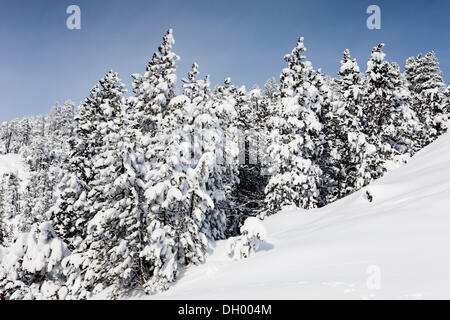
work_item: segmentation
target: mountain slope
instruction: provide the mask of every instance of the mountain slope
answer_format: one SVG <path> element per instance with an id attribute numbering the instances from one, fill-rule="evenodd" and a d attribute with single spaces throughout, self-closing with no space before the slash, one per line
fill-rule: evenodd
<path id="1" fill-rule="evenodd" d="M 450 160 L 450 134 L 446 134 L 418 153 L 407 165 L 393 170 L 368 187 L 324 208 L 309 211 L 295 210 L 286 210 L 268 218 L 264 222 L 268 236 L 267 243 L 253 256 L 243 261 L 231 261 L 226 253 L 226 241 L 218 241 L 203 265 L 189 268 L 176 284 L 163 294 L 144 298 L 161 299 L 345 299 L 412 299 L 450 298 L 450 171 L 448 167 Z M 369 202 L 366 196 L 366 189 L 373 195 L 373 201 Z"/>

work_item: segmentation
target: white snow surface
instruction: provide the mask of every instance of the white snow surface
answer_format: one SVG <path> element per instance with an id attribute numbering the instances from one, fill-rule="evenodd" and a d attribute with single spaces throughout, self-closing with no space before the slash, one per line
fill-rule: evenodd
<path id="1" fill-rule="evenodd" d="M 392 170 L 369 186 L 324 208 L 307 211 L 296 209 L 287 209 L 265 219 L 263 223 L 267 233 L 266 241 L 255 254 L 244 260 L 234 261 L 227 256 L 226 240 L 217 242 L 203 265 L 190 267 L 168 291 L 154 296 L 135 296 L 131 298 L 160 299 L 450 299 L 450 171 L 448 166 L 450 162 L 450 134 L 446 134 L 432 144 L 419 152 L 406 165 Z M 370 203 L 365 196 L 367 189 L 374 198 Z"/>

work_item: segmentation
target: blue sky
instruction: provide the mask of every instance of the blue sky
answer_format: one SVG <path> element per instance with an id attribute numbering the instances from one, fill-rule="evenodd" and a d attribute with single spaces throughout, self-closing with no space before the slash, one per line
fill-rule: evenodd
<path id="1" fill-rule="evenodd" d="M 337 73 L 343 50 L 348 47 L 364 72 L 372 47 L 381 41 L 385 43 L 386 59 L 403 65 L 407 57 L 432 50 L 436 51 L 446 82 L 450 81 L 450 0 L 398 0 L 392 1 L 370 0 L 349 1 L 345 0 L 307 0 L 228 1 L 205 0 L 99 0 L 93 1 L 61 0 L 0 0 L 0 121 L 31 115 L 46 114 L 54 103 L 70 99 L 78 103 L 87 96 L 91 87 L 111 68 L 118 73 L 131 92 L 131 73 L 142 73 L 168 27 L 173 28 L 176 42 L 173 50 L 182 57 L 178 64 L 178 78 L 185 77 L 193 61 L 198 61 L 201 75 L 210 74 L 213 85 L 229 76 L 234 84 L 251 87 L 255 84 L 262 86 L 268 78 L 279 75 L 285 64 L 281 58 L 291 50 L 299 36 L 304 36 L 308 59 L 318 68 L 333 76 Z M 366 7 L 375 3 L 381 7 L 381 30 L 369 30 L 366 26 Z M 81 7 L 81 30 L 67 30 L 66 25 L 66 9 L 71 3 Z"/>

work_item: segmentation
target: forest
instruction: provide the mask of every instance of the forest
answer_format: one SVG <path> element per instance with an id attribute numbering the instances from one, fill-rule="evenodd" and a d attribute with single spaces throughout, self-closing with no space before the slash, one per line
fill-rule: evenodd
<path id="1" fill-rule="evenodd" d="M 291 206 L 308 210 L 323 207 L 357 191 L 384 175 L 391 167 L 408 161 L 416 153 L 446 132 L 450 106 L 450 87 L 445 84 L 435 53 L 418 54 L 407 59 L 403 73 L 397 63 L 386 60 L 382 42 L 372 49 L 366 70 L 362 71 L 348 49 L 343 52 L 338 74 L 332 78 L 307 60 L 304 39 L 300 37 L 291 52 L 282 57 L 286 64 L 279 77 L 267 80 L 264 88 L 236 86 L 227 77 L 222 84 L 212 87 L 209 76 L 199 77 L 199 65 L 194 62 L 189 73 L 179 81 L 176 70 L 177 54 L 172 51 L 174 43 L 173 31 L 169 29 L 142 74 L 132 74 L 132 94 L 126 98 L 127 87 L 112 69 L 94 86 L 79 107 L 71 101 L 55 105 L 48 114 L 4 122 L 0 128 L 0 155 L 18 154 L 28 172 L 25 180 L 17 172 L 7 172 L 0 177 L 0 294 L 3 299 L 89 299 L 108 289 L 113 300 L 136 290 L 150 295 L 165 291 L 174 284 L 184 269 L 205 262 L 207 250 L 214 241 L 230 239 L 230 258 L 247 259 L 257 248 L 262 236 L 255 222 Z"/>

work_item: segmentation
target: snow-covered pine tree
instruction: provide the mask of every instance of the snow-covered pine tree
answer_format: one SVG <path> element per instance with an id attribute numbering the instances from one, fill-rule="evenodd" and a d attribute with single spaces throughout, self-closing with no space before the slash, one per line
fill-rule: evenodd
<path id="1" fill-rule="evenodd" d="M 1 123 L 0 130 L 0 154 L 4 154 L 8 153 L 8 145 L 9 137 L 10 137 L 8 129 L 9 129 L 9 125 L 8 122 L 5 121 Z"/>
<path id="2" fill-rule="evenodd" d="M 179 58 L 172 50 L 174 40 L 172 31 L 170 28 L 163 39 L 162 44 L 149 63 L 144 75 L 133 74 L 133 90 L 136 96 L 129 98 L 127 105 L 127 116 L 130 126 L 129 131 L 133 131 L 136 138 L 136 156 L 135 160 L 136 174 L 136 180 L 141 182 L 136 184 L 138 199 L 143 211 L 141 228 L 145 231 L 143 237 L 145 248 L 141 250 L 140 254 L 146 269 L 149 273 L 149 279 L 145 279 L 145 287 L 148 292 L 155 292 L 167 288 L 168 282 L 172 281 L 176 275 L 178 262 L 177 253 L 176 232 L 174 228 L 166 222 L 164 211 L 161 206 L 167 191 L 160 188 L 166 182 L 170 182 L 170 165 L 165 162 L 169 156 L 164 153 L 167 148 L 171 138 L 166 135 L 172 124 L 167 123 L 168 110 L 171 99 L 175 97 L 176 69 L 175 63 Z"/>
<path id="3" fill-rule="evenodd" d="M 11 246 L 3 249 L 0 246 L 0 288 L 6 299 L 16 300 L 31 299 L 64 299 L 68 289 L 64 287 L 65 277 L 62 270 L 61 261 L 70 253 L 67 248 L 65 243 L 57 237 L 52 227 L 52 223 L 47 221 L 33 226 L 29 232 L 23 232 L 16 235 Z"/>
<path id="4" fill-rule="evenodd" d="M 264 139 L 264 135 L 265 123 L 267 121 L 268 113 L 268 101 L 265 100 L 259 87 L 255 85 L 253 89 L 245 93 L 245 97 L 241 99 L 243 106 L 240 106 L 239 100 L 236 110 L 238 114 L 238 128 L 245 137 L 244 153 L 241 157 L 241 163 L 242 161 L 247 165 L 260 165 L 262 154 L 258 147 L 259 140 Z"/>
<path id="5" fill-rule="evenodd" d="M 74 118 L 76 110 L 76 106 L 74 102 L 70 100 L 66 100 L 68 101 L 65 101 L 61 109 L 61 120 L 60 124 L 61 132 L 61 136 L 66 139 L 67 139 L 73 136 L 74 132 L 74 124 L 75 126 Z"/>
<path id="6" fill-rule="evenodd" d="M 86 181 L 82 181 L 82 174 L 79 170 L 85 163 L 81 161 L 83 157 L 76 151 L 75 139 L 68 142 L 73 148 L 71 152 L 74 157 L 65 166 L 61 181 L 57 185 L 58 196 L 55 203 L 48 211 L 49 216 L 55 224 L 55 230 L 60 237 L 66 242 L 71 250 L 77 249 L 81 241 L 86 235 L 86 224 L 89 218 L 88 210 L 86 202 L 86 198 L 87 186 Z"/>
<path id="7" fill-rule="evenodd" d="M 31 171 L 37 170 L 40 166 L 40 161 L 43 157 L 47 157 L 49 152 L 51 149 L 49 146 L 48 138 L 45 134 L 45 118 L 41 114 L 35 118 L 29 118 L 30 134 L 29 143 L 20 150 L 21 157 L 24 161 L 29 167 Z M 42 155 L 38 155 L 39 150 L 45 150 L 47 151 Z"/>
<path id="8" fill-rule="evenodd" d="M 229 78 L 225 79 L 223 86 L 217 86 L 213 96 L 210 91 L 209 75 L 203 80 L 193 80 L 199 93 L 191 98 L 189 115 L 190 121 L 189 134 L 192 138 L 193 148 L 192 168 L 197 168 L 200 163 L 208 159 L 210 163 L 203 163 L 203 166 L 211 168 L 208 179 L 205 183 L 206 192 L 213 201 L 214 205 L 208 209 L 202 222 L 201 231 L 211 239 L 225 239 L 228 224 L 232 220 L 231 213 L 226 209 L 230 209 L 234 186 L 237 178 L 237 154 L 232 154 L 237 146 L 235 140 L 227 140 L 227 133 L 234 128 L 235 122 L 234 95 L 237 90 L 231 83 Z M 231 173 L 228 180 L 224 177 L 225 172 Z M 184 91 L 189 88 L 185 82 Z"/>
<path id="9" fill-rule="evenodd" d="M 28 118 L 22 118 L 24 119 L 20 120 L 18 125 L 20 134 L 19 133 L 20 139 L 21 140 L 19 140 L 22 147 L 24 146 L 28 146 L 30 144 L 31 140 L 31 128 L 30 119 Z"/>
<path id="10" fill-rule="evenodd" d="M 201 100 L 210 96 L 210 92 L 204 92 L 207 86 L 205 85 L 208 80 L 207 78 L 204 80 L 196 80 L 199 73 L 198 68 L 198 63 L 194 62 L 191 69 L 188 73 L 188 79 L 182 78 L 183 86 L 183 95 L 187 97 L 192 100 L 196 99 L 201 98 Z"/>
<path id="11" fill-rule="evenodd" d="M 4 128 L 2 139 L 4 141 L 4 145 L 5 153 L 18 153 L 20 149 L 20 137 L 18 137 L 19 134 L 18 129 L 18 119 L 14 119 L 9 122 L 6 123 L 6 128 Z"/>
<path id="12" fill-rule="evenodd" d="M 54 157 L 56 161 L 65 161 L 60 157 L 64 157 L 63 151 L 68 140 L 73 136 L 74 132 L 74 120 L 75 106 L 74 102 L 67 100 L 61 107 L 58 103 L 55 107 L 53 107 L 47 120 L 47 124 L 45 128 L 45 135 L 48 141 L 48 147 L 52 150 Z"/>
<path id="13" fill-rule="evenodd" d="M 6 219 L 10 219 L 20 214 L 20 190 L 19 192 L 20 182 L 17 173 L 10 172 L 5 174 L 4 177 L 5 184 L 4 188 L 5 188 L 3 196 L 3 205 L 2 207 L 3 211 L 3 215 Z"/>
<path id="14" fill-rule="evenodd" d="M 382 75 L 388 74 L 389 64 L 384 61 L 385 54 L 382 51 L 384 44 L 380 44 L 373 48 L 371 57 L 367 64 L 368 67 L 366 73 L 367 80 L 366 85 L 366 89 L 363 102 L 363 126 L 368 142 L 376 147 L 376 152 L 373 153 L 373 165 L 370 169 L 370 175 L 376 179 L 383 175 L 385 171 L 383 164 L 387 158 L 392 158 L 391 154 L 386 155 L 384 151 L 383 140 L 381 136 L 382 125 L 383 119 L 380 114 L 382 112 L 386 113 L 388 118 L 390 110 L 389 108 L 391 97 L 383 92 L 387 81 Z M 388 150 L 390 150 L 390 145 L 388 145 Z M 387 112 L 382 109 L 388 109 Z"/>
<path id="15" fill-rule="evenodd" d="M 146 190 L 145 194 L 148 204 L 147 224 L 148 224 L 146 246 L 142 255 L 151 266 L 152 276 L 145 289 L 151 293 L 157 292 L 168 288 L 168 283 L 174 280 L 181 267 L 191 264 L 197 264 L 204 261 L 205 248 L 207 244 L 206 237 L 200 229 L 208 211 L 214 209 L 214 204 L 206 187 L 214 161 L 213 156 L 202 148 L 201 141 L 196 140 L 195 120 L 202 115 L 204 105 L 210 94 L 208 77 L 204 80 L 196 80 L 198 66 L 195 62 L 188 79 L 184 79 L 184 92 L 189 96 L 183 95 L 173 98 L 169 104 L 158 134 L 160 142 L 157 153 L 154 158 L 154 166 L 149 172 L 152 178 L 153 185 Z"/>
<path id="16" fill-rule="evenodd" d="M 418 149 L 418 138 L 423 130 L 423 126 L 419 119 L 417 114 L 409 104 L 411 94 L 409 90 L 407 81 L 404 75 L 400 71 L 400 66 L 396 63 L 391 63 L 394 78 L 399 79 L 398 85 L 395 89 L 395 93 L 396 99 L 400 106 L 397 119 L 394 122 L 397 127 L 397 136 L 394 140 L 393 146 L 401 155 L 394 158 L 394 162 L 401 162 L 405 163 L 409 157 L 413 155 Z"/>
<path id="17" fill-rule="evenodd" d="M 231 84 L 228 78 L 224 81 L 224 86 L 218 86 L 216 91 L 226 99 L 232 102 L 236 111 L 237 115 L 233 124 L 236 128 L 238 132 L 239 152 L 239 165 L 238 169 L 239 177 L 239 183 L 236 188 L 233 198 L 234 204 L 232 214 L 228 214 L 228 235 L 233 236 L 239 234 L 239 229 L 247 216 L 251 215 L 249 205 L 251 206 L 252 198 L 257 196 L 254 191 L 258 187 L 254 180 L 257 175 L 255 168 L 255 163 L 252 157 L 256 154 L 253 149 L 255 146 L 253 139 L 256 138 L 255 133 L 254 113 L 252 97 L 243 85 L 238 89 Z"/>
<path id="18" fill-rule="evenodd" d="M 206 189 L 206 182 L 209 176 L 211 160 L 206 153 L 194 169 L 190 168 L 181 162 L 175 167 L 173 162 L 169 162 L 171 174 L 167 179 L 161 181 L 152 188 L 148 189 L 146 193 L 148 199 L 155 199 L 147 218 L 149 222 L 147 233 L 146 246 L 141 254 L 151 266 L 151 277 L 146 285 L 146 292 L 153 293 L 167 289 L 169 283 L 173 281 L 182 267 L 203 262 L 207 243 L 206 237 L 200 229 L 202 223 L 208 210 L 213 208 L 214 204 Z M 176 161 L 176 155 L 172 154 L 172 160 Z"/>
<path id="19" fill-rule="evenodd" d="M 273 129 L 270 134 L 270 145 L 268 149 L 272 163 L 276 164 L 266 188 L 266 198 L 269 212 L 273 213 L 286 205 L 295 205 L 306 209 L 315 208 L 323 203 L 320 194 L 320 181 L 321 171 L 317 162 L 320 150 L 319 139 L 322 127 L 317 114 L 319 112 L 317 103 L 318 90 L 311 82 L 313 71 L 311 64 L 303 54 L 306 50 L 303 43 L 303 37 L 301 37 L 290 54 L 285 55 L 284 59 L 288 63 L 288 67 L 283 69 L 280 76 L 281 88 L 281 104 L 276 115 L 272 116 L 269 122 L 269 127 Z"/>
<path id="20" fill-rule="evenodd" d="M 211 100 L 206 102 L 204 109 L 196 122 L 196 126 L 201 128 L 196 140 L 201 141 L 201 147 L 205 152 L 209 152 L 213 154 L 215 163 L 213 170 L 213 176 L 208 182 L 207 187 L 214 202 L 215 206 L 207 215 L 204 221 L 202 229 L 209 238 L 216 239 L 224 239 L 232 229 L 231 227 L 232 221 L 231 216 L 233 215 L 236 197 L 237 186 L 239 182 L 239 145 L 240 133 L 237 127 L 237 117 L 236 106 L 237 100 L 242 97 L 242 90 L 238 90 L 231 82 L 230 78 L 226 78 L 223 85 L 216 87 Z"/>
<path id="21" fill-rule="evenodd" d="M 59 181 L 59 174 L 61 170 L 60 166 L 59 155 L 61 152 L 51 140 L 53 139 L 42 135 L 34 130 L 32 131 L 37 134 L 34 135 L 29 146 L 23 149 L 21 153 L 25 163 L 28 165 L 30 171 L 25 188 L 23 196 L 22 214 L 23 214 L 27 224 L 31 224 L 41 222 L 49 218 L 46 215 L 47 212 L 54 203 L 54 190 L 56 185 Z M 29 230 L 29 225 L 26 229 Z"/>
<path id="22" fill-rule="evenodd" d="M 125 102 L 123 94 L 126 90 L 115 72 L 109 71 L 104 78 L 100 80 L 100 91 L 96 106 L 97 113 L 95 130 L 103 137 L 96 147 L 96 152 L 93 158 L 93 179 L 88 183 L 89 191 L 85 200 L 89 206 L 91 218 L 88 223 L 87 230 L 87 235 L 82 244 L 81 258 L 83 262 L 81 269 L 84 276 L 82 280 L 82 291 L 77 292 L 81 297 L 85 297 L 86 291 L 95 293 L 112 285 L 115 293 L 134 288 L 137 284 L 143 284 L 145 275 L 139 254 L 142 248 L 141 211 L 135 183 L 136 172 L 131 158 L 135 156 L 134 136 L 129 136 L 127 131 L 128 127 L 124 116 Z M 69 271 L 76 267 L 69 257 L 67 263 Z"/>
<path id="23" fill-rule="evenodd" d="M 9 122 L 3 122 L 0 128 L 0 152 L 4 154 L 7 153 L 20 153 L 23 148 L 29 145 L 32 139 L 32 135 L 31 133 L 32 127 L 31 123 L 32 119 L 28 118 L 20 119 L 14 119 Z"/>
<path id="24" fill-rule="evenodd" d="M 266 96 L 264 96 L 259 88 L 257 86 L 249 92 L 252 111 L 253 133 L 252 144 L 250 148 L 253 160 L 255 160 L 258 167 L 259 175 L 259 183 L 266 186 L 268 179 L 266 172 L 268 155 L 267 152 L 267 140 L 268 132 L 267 123 L 270 116 L 270 104 L 278 99 L 279 99 L 279 90 L 274 94 L 272 99 Z"/>
<path id="25" fill-rule="evenodd" d="M 171 50 L 175 42 L 172 29 L 169 29 L 163 38 L 163 42 L 147 65 L 146 71 L 143 75 L 137 74 L 133 74 L 133 87 L 134 97 L 130 97 L 127 102 L 127 116 L 130 126 L 129 130 L 133 130 L 136 138 L 137 168 L 137 180 L 142 182 L 138 184 L 138 196 L 144 213 L 143 228 L 150 228 L 151 222 L 147 216 L 152 202 L 147 199 L 145 195 L 146 191 L 154 186 L 160 177 L 161 173 L 157 173 L 156 162 L 165 160 L 163 153 L 164 147 L 161 138 L 163 130 L 163 119 L 166 114 L 169 103 L 175 96 L 177 75 L 176 77 L 176 62 L 180 58 Z M 155 227 L 155 223 L 151 225 Z"/>
<path id="26" fill-rule="evenodd" d="M 274 139 L 278 136 L 278 123 L 277 119 L 280 119 L 280 115 L 279 112 L 282 108 L 281 85 L 277 83 L 277 90 L 272 96 L 272 98 L 270 98 L 266 95 L 263 101 L 265 109 L 264 117 L 261 117 L 262 125 L 265 129 L 265 138 L 266 142 L 265 151 L 266 155 L 263 161 L 263 167 L 267 176 L 274 172 L 274 167 L 276 165 L 270 155 L 269 149 L 268 147 L 274 143 Z"/>
<path id="27" fill-rule="evenodd" d="M 268 112 L 269 98 L 263 97 L 259 88 L 256 86 L 246 93 L 244 99 L 238 100 L 237 106 L 238 118 L 238 127 L 240 135 L 239 178 L 239 183 L 236 193 L 236 211 L 232 217 L 236 222 L 232 224 L 233 230 L 230 235 L 234 236 L 238 234 L 240 229 L 247 217 L 256 215 L 265 207 L 264 196 L 265 198 L 264 190 L 268 180 L 265 170 L 266 159 L 267 155 L 266 150 L 267 133 L 266 126 L 266 122 L 268 118 Z M 243 102 L 245 107 L 240 106 Z"/>
<path id="28" fill-rule="evenodd" d="M 98 129 L 98 107 L 101 100 L 101 94 L 99 85 L 95 85 L 91 90 L 88 98 L 81 104 L 76 113 L 74 118 L 75 122 L 74 136 L 68 139 L 65 151 L 67 159 L 63 164 L 63 172 L 61 180 L 58 184 L 57 189 L 58 198 L 48 213 L 51 218 L 55 223 L 55 230 L 60 237 L 66 242 L 71 250 L 74 250 L 86 236 L 87 222 L 92 216 L 90 209 L 86 201 L 86 197 L 89 190 L 89 185 L 94 177 L 93 164 L 92 160 L 97 153 L 97 144 L 101 143 L 103 137 Z"/>
<path id="29" fill-rule="evenodd" d="M 445 105 L 445 85 L 439 65 L 434 52 L 430 52 L 423 56 L 419 54 L 416 58 L 412 57 L 408 58 L 405 68 L 405 75 L 409 89 L 411 93 L 410 98 L 410 103 L 411 107 L 416 113 L 420 121 L 423 125 L 423 129 L 418 138 L 420 139 L 416 149 L 419 149 L 430 143 L 447 130 L 445 122 L 447 121 L 447 111 Z"/>
<path id="30" fill-rule="evenodd" d="M 193 79 L 197 94 L 191 97 L 191 103 L 185 111 L 189 125 L 187 129 L 188 133 L 193 139 L 192 158 L 190 168 L 187 173 L 189 184 L 187 194 L 195 195 L 190 211 L 195 210 L 202 215 L 202 219 L 196 219 L 197 223 L 200 222 L 200 231 L 210 239 L 222 239 L 226 236 L 227 226 L 230 217 L 226 210 L 232 206 L 231 202 L 234 188 L 237 183 L 237 166 L 238 162 L 236 128 L 236 112 L 234 108 L 235 101 L 232 94 L 239 95 L 243 100 L 243 90 L 238 91 L 232 86 L 229 78 L 225 79 L 224 86 L 219 86 L 213 96 L 210 91 L 209 75 L 203 80 Z M 186 92 L 186 82 L 183 90 Z"/>
<path id="31" fill-rule="evenodd" d="M 364 129 L 366 135 L 369 143 L 376 146 L 377 150 L 371 171 L 371 176 L 376 178 L 381 176 L 386 169 L 385 165 L 387 161 L 393 160 L 396 155 L 412 152 L 413 148 L 413 142 L 419 128 L 419 124 L 416 116 L 406 102 L 407 96 L 407 91 L 399 69 L 398 65 L 384 61 L 385 54 L 382 50 L 384 44 L 380 44 L 373 48 L 371 57 L 367 63 L 368 67 L 366 72 L 367 78 L 367 85 L 363 103 Z"/>
<path id="32" fill-rule="evenodd" d="M 9 172 L 4 174 L 1 180 L 2 188 L 2 193 L 0 207 L 0 215 L 3 221 L 3 242 L 7 244 L 11 243 L 16 235 L 22 230 L 23 222 L 21 211 L 22 197 L 20 187 L 20 180 L 17 173 L 13 172 Z"/>
<path id="33" fill-rule="evenodd" d="M 350 52 L 347 48 L 344 52 L 339 71 L 337 82 L 339 91 L 334 99 L 333 106 L 335 110 L 335 116 L 327 122 L 327 127 L 334 128 L 335 138 L 334 142 L 339 155 L 339 196 L 341 198 L 352 192 L 357 190 L 368 184 L 372 179 L 369 169 L 371 165 L 370 161 L 374 159 L 368 154 L 374 151 L 374 147 L 368 144 L 364 131 L 363 112 L 362 99 L 364 95 L 365 85 L 364 75 L 360 71 L 359 67 L 355 59 L 351 58 Z"/>
<path id="34" fill-rule="evenodd" d="M 179 57 L 171 50 L 175 42 L 172 29 L 169 29 L 163 38 L 163 42 L 158 48 L 159 52 L 154 54 L 147 67 L 144 75 L 137 74 L 133 74 L 133 91 L 136 95 L 128 100 L 133 111 L 131 120 L 135 121 L 137 125 L 144 134 L 157 130 L 155 122 L 159 122 L 166 110 L 168 104 L 175 95 L 176 75 L 176 68 L 175 64 Z"/>
<path id="35" fill-rule="evenodd" d="M 310 81 L 313 89 L 305 101 L 316 114 L 322 126 L 320 134 L 312 135 L 317 149 L 315 154 L 313 160 L 320 168 L 321 173 L 320 184 L 321 201 L 318 205 L 319 207 L 332 202 L 339 198 L 340 194 L 339 184 L 341 164 L 340 146 L 341 144 L 339 140 L 340 132 L 345 129 L 336 125 L 336 120 L 339 116 L 336 112 L 334 105 L 335 103 L 335 94 L 328 85 L 329 81 L 319 68 L 312 76 Z"/>
<path id="36" fill-rule="evenodd" d="M 280 87 L 275 78 L 273 77 L 267 80 L 264 86 L 264 92 L 265 96 L 269 98 L 271 100 L 278 98 L 280 95 Z"/>
<path id="37" fill-rule="evenodd" d="M 29 231 L 31 226 L 44 221 L 48 218 L 46 215 L 47 211 L 53 206 L 53 188 L 55 184 L 55 178 L 49 171 L 43 170 L 30 172 L 22 198 L 23 198 L 21 209 L 21 213 L 24 221 L 23 231 Z"/>
<path id="38" fill-rule="evenodd" d="M 51 155 L 52 151 L 47 138 L 43 135 L 41 135 L 34 131 L 35 134 L 29 146 L 21 152 L 22 158 L 27 165 L 31 171 L 48 170 L 51 160 Z"/>

